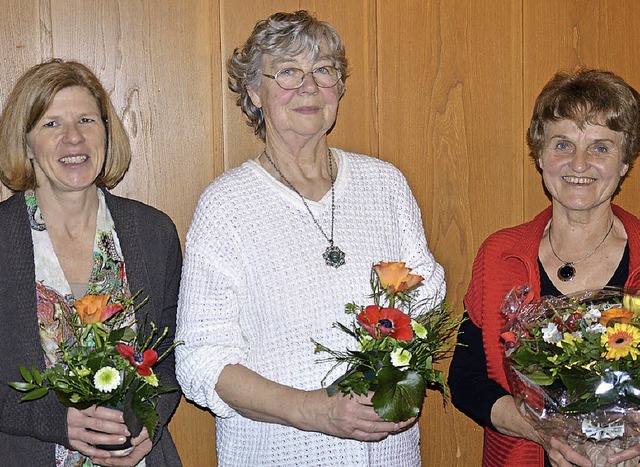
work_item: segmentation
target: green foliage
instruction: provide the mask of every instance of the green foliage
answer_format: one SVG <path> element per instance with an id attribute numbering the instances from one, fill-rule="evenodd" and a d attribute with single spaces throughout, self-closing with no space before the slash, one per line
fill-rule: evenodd
<path id="1" fill-rule="evenodd" d="M 346 395 L 364 395 L 373 391 L 372 403 L 375 410 L 385 420 L 397 422 L 406 420 L 419 414 L 427 388 L 441 392 L 446 403 L 448 392 L 444 373 L 433 365 L 448 357 L 456 345 L 455 338 L 462 317 L 452 314 L 447 304 L 436 299 L 416 301 L 416 290 L 390 291 L 395 289 L 383 287 L 377 275 L 371 272 L 372 302 L 379 307 L 398 307 L 392 309 L 395 316 L 399 316 L 411 325 L 410 339 L 400 339 L 393 337 L 397 327 L 382 329 L 380 323 L 372 330 L 367 330 L 364 323 L 372 327 L 370 320 L 361 317 L 366 313 L 367 307 L 353 303 L 346 304 L 345 312 L 356 317 L 349 327 L 335 322 L 334 327 L 354 338 L 358 347 L 354 350 L 335 351 L 311 339 L 315 346 L 315 352 L 327 354 L 320 362 L 331 362 L 335 364 L 321 383 L 326 384 L 326 379 L 338 366 L 347 364 L 347 371 L 327 387 L 328 395 L 333 396 L 339 393 Z"/>
<path id="2" fill-rule="evenodd" d="M 55 392 L 59 401 L 64 405 L 82 410 L 94 405 L 120 408 L 130 432 L 135 438 L 145 426 L 152 440 L 158 425 L 158 416 L 155 409 L 160 395 L 177 390 L 175 386 L 159 385 L 156 375 L 146 376 L 141 374 L 138 367 L 133 365 L 129 358 L 125 358 L 117 349 L 117 344 L 125 344 L 139 352 L 155 349 L 167 333 L 167 328 L 158 337 L 154 322 L 149 325 L 151 330 L 147 336 L 143 335 L 148 328 L 145 323 L 138 323 L 135 330 L 135 311 L 147 301 L 134 305 L 135 297 L 117 301 L 123 305 L 123 310 L 103 322 L 87 324 L 81 323 L 77 314 L 73 315 L 69 323 L 73 331 L 72 341 L 59 343 L 59 363 L 40 372 L 33 366 L 29 369 L 20 364 L 19 371 L 24 382 L 8 382 L 9 386 L 18 391 L 26 392 L 19 402 L 28 402 L 42 398 L 51 390 Z M 97 372 L 108 367 L 115 369 L 121 380 L 117 387 L 107 390 L 96 388 L 95 377 Z M 160 361 L 180 343 L 173 343 L 158 359 Z"/>
<path id="3" fill-rule="evenodd" d="M 550 400 L 556 404 L 556 411 L 570 415 L 591 413 L 597 409 L 624 401 L 637 403 L 640 392 L 640 367 L 635 353 L 640 343 L 640 318 L 637 312 L 629 310 L 634 303 L 622 289 L 606 288 L 600 291 L 587 291 L 574 296 L 555 298 L 546 298 L 524 310 L 513 322 L 512 329 L 515 339 L 508 353 L 511 366 L 533 383 L 545 388 Z M 609 346 L 609 336 L 618 335 Z"/>

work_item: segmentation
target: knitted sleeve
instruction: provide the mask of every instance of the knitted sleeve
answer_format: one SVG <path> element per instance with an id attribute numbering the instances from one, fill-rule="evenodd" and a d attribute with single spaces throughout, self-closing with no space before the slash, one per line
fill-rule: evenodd
<path id="1" fill-rule="evenodd" d="M 398 171 L 401 197 L 398 207 L 398 219 L 402 233 L 401 246 L 403 253 L 403 261 L 417 273 L 424 277 L 423 286 L 418 289 L 424 298 L 433 298 L 440 301 L 445 299 L 446 291 L 446 285 L 443 267 L 437 262 L 428 247 L 419 206 L 404 176 Z"/>
<path id="2" fill-rule="evenodd" d="M 231 417 L 237 413 L 220 399 L 215 389 L 220 374 L 225 365 L 243 363 L 248 352 L 239 324 L 240 297 L 243 293 L 241 283 L 241 273 L 233 268 L 238 264 L 238 245 L 234 240 L 234 230 L 225 223 L 225 217 L 214 186 L 203 193 L 198 205 L 186 240 L 177 318 L 177 338 L 185 343 L 176 348 L 176 374 L 185 396 L 202 406 L 209 407 L 218 417 Z"/>

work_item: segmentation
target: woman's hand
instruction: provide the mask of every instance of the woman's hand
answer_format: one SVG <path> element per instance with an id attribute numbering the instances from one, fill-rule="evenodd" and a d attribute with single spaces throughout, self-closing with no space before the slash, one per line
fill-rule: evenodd
<path id="1" fill-rule="evenodd" d="M 347 438 L 362 441 L 379 441 L 391 435 L 405 430 L 416 422 L 416 417 L 404 422 L 395 423 L 383 421 L 373 409 L 371 401 L 371 393 L 367 396 L 345 396 L 341 394 L 329 397 L 325 389 L 320 389 L 306 393 L 301 410 L 305 413 L 305 421 L 300 428 L 315 431 L 342 438 Z"/>
<path id="2" fill-rule="evenodd" d="M 640 456 L 640 444 L 637 444 L 625 450 L 615 454 L 609 457 L 608 462 L 614 465 Z"/>
<path id="3" fill-rule="evenodd" d="M 495 402 L 491 411 L 491 420 L 495 428 L 501 433 L 509 436 L 527 439 L 540 444 L 546 452 L 552 464 L 556 467 L 568 467 L 575 465 L 582 467 L 591 467 L 592 465 L 588 458 L 581 455 L 570 446 L 566 442 L 555 437 L 547 437 L 542 432 L 538 431 L 521 415 L 516 406 L 514 398 L 508 395 L 502 397 Z"/>
<path id="4" fill-rule="evenodd" d="M 391 435 L 405 430 L 415 423 L 415 418 L 400 423 L 386 422 L 381 419 L 374 410 L 371 403 L 371 397 L 337 395 L 333 397 L 328 396 L 326 389 L 307 391 L 297 389 L 271 381 L 241 365 L 227 365 L 221 373 L 216 386 L 217 393 L 224 401 L 241 415 L 252 420 L 269 423 L 276 423 L 306 431 L 315 431 L 338 437 L 354 439 L 362 441 L 379 441 Z"/>
<path id="5" fill-rule="evenodd" d="M 152 450 L 152 442 L 146 428 L 143 429 L 139 436 L 130 440 L 134 448 L 127 456 L 121 456 L 111 455 L 108 457 L 99 457 L 95 456 L 91 458 L 94 464 L 102 466 L 135 466 Z"/>
<path id="6" fill-rule="evenodd" d="M 108 451 L 100 449 L 94 445 L 107 444 L 117 445 L 124 443 L 129 433 L 123 419 L 123 415 L 121 411 L 95 406 L 82 410 L 69 408 L 67 413 L 68 436 L 71 447 L 75 450 L 89 457 L 107 458 L 112 455 Z"/>
<path id="7" fill-rule="evenodd" d="M 554 437 L 552 437 L 545 440 L 540 443 L 545 449 L 551 463 L 555 467 L 570 467 L 574 466 L 587 467 L 592 467 L 592 463 L 585 457 L 580 454 L 564 441 Z"/>

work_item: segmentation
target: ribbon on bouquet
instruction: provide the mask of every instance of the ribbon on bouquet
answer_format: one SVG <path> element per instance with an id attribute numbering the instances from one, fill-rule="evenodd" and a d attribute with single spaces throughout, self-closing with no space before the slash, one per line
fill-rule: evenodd
<path id="1" fill-rule="evenodd" d="M 587 437 L 597 441 L 614 439 L 620 437 L 624 434 L 625 423 L 621 421 L 615 421 L 608 424 L 604 423 L 594 423 L 585 418 L 582 422 L 582 431 Z"/>

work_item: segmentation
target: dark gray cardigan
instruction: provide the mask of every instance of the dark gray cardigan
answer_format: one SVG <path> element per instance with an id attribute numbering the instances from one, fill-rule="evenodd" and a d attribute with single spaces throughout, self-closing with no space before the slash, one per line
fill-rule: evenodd
<path id="1" fill-rule="evenodd" d="M 54 443 L 70 447 L 67 435 L 66 409 L 51 392 L 42 399 L 25 403 L 17 403 L 23 395 L 6 385 L 8 381 L 21 381 L 18 364 L 44 369 L 44 359 L 39 337 L 36 305 L 34 255 L 28 216 L 23 193 L 19 192 L 0 204 L 0 464 L 4 466 L 54 466 Z M 142 289 L 141 297 L 149 296 L 149 302 L 138 311 L 141 316 L 148 312 L 148 320 L 153 322 L 161 329 L 168 325 L 170 331 L 162 344 L 167 347 L 173 341 L 182 257 L 180 245 L 174 224 L 166 214 L 139 202 L 111 195 L 105 190 L 106 202 L 113 218 L 125 261 L 127 274 L 132 293 Z M 160 424 L 151 453 L 145 458 L 148 466 L 181 466 L 176 449 L 166 426 L 180 399 L 180 391 L 162 395 L 158 405 Z M 155 368 L 163 384 L 177 385 L 174 369 L 174 357 L 172 353 Z"/>

